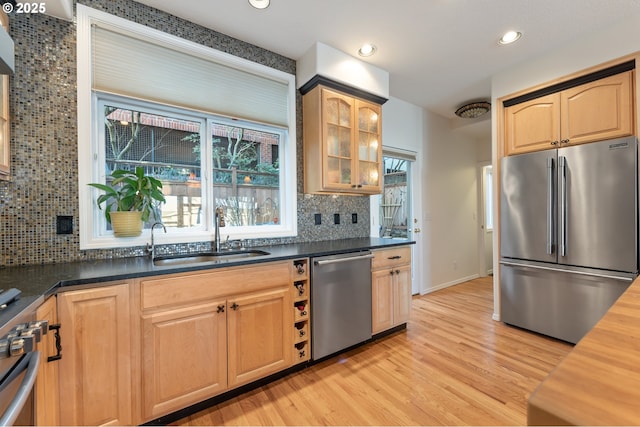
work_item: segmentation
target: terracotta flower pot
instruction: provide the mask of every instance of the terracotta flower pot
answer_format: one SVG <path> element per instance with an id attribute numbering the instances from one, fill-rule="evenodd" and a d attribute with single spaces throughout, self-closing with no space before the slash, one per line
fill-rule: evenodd
<path id="1" fill-rule="evenodd" d="M 141 218 L 142 212 L 136 211 L 116 211 L 110 213 L 112 228 L 116 237 L 135 237 L 141 235 L 143 224 Z"/>

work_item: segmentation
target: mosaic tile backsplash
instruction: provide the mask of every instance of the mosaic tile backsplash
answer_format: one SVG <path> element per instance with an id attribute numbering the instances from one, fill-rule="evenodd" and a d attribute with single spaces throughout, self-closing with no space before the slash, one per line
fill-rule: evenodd
<path id="1" fill-rule="evenodd" d="M 79 247 L 78 221 L 76 83 L 76 28 L 74 23 L 43 15 L 13 15 L 9 17 L 11 35 L 15 44 L 15 73 L 11 78 L 10 104 L 11 114 L 11 162 L 12 176 L 10 181 L 0 181 L 0 267 L 144 255 L 143 247 L 108 250 L 81 251 Z M 249 241 L 254 246 L 369 236 L 370 223 L 368 197 L 303 195 L 301 178 L 302 164 L 302 126 L 301 101 L 298 95 L 297 105 L 298 189 L 298 236 L 294 238 Z M 295 74 L 295 61 L 258 47 L 213 31 L 130 0 L 79 0 L 80 3 L 216 49 L 284 71 Z M 192 244 L 158 246 L 158 253 L 185 252 L 210 249 L 211 241 Z M 60 215 L 73 217 L 74 229 L 72 234 L 56 234 L 56 217 Z M 315 214 L 322 214 L 322 225 L 314 225 Z M 340 225 L 333 224 L 333 215 L 341 214 Z M 359 221 L 352 225 L 351 216 L 355 212 Z"/>

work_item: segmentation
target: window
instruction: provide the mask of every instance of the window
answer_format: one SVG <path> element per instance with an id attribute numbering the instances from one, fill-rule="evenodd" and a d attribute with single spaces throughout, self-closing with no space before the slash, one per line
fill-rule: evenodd
<path id="1" fill-rule="evenodd" d="M 113 169 L 133 169 L 139 165 L 162 182 L 166 203 L 159 206 L 157 215 L 168 229 L 168 234 L 157 233 L 158 241 L 164 243 L 179 243 L 211 240 L 213 236 L 213 213 L 216 207 L 223 207 L 226 225 L 220 232 L 234 239 L 282 237 L 296 235 L 295 112 L 294 76 L 213 50 L 83 6 L 78 4 L 78 48 L 80 52 L 78 62 L 78 117 L 79 141 L 79 152 L 81 249 L 138 246 L 148 242 L 149 230 L 136 238 L 116 239 L 95 202 L 98 192 L 85 184 L 92 182 L 106 182 Z"/>

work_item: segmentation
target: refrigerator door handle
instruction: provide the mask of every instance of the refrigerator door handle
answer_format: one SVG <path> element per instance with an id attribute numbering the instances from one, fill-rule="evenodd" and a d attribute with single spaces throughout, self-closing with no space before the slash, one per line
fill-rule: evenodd
<path id="1" fill-rule="evenodd" d="M 553 171 L 554 167 L 553 162 L 554 158 L 550 157 L 547 160 L 547 221 L 546 219 L 547 229 L 546 253 L 552 256 L 553 252 L 553 233 L 554 229 L 553 218 L 553 200 L 554 196 L 553 175 Z"/>
<path id="2" fill-rule="evenodd" d="M 559 232 L 559 256 L 566 256 L 567 226 L 567 192 L 566 169 L 566 157 L 562 156 L 559 156 L 559 174 L 560 184 L 559 188 L 560 194 L 559 201 L 560 205 Z"/>
<path id="3" fill-rule="evenodd" d="M 579 271 L 569 270 L 557 268 L 534 265 L 504 261 L 500 261 L 501 265 L 516 267 L 536 269 L 557 272 L 567 273 L 580 275 L 601 278 L 618 280 L 632 282 L 634 278 L 625 277 L 602 274 Z"/>

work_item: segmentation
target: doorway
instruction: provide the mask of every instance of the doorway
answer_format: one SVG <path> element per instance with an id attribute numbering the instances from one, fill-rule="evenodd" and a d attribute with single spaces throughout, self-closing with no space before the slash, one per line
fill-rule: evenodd
<path id="1" fill-rule="evenodd" d="M 416 241 L 412 246 L 412 291 L 414 295 L 423 292 L 424 285 L 423 274 L 423 236 L 421 232 L 419 221 L 422 217 L 420 207 L 422 203 L 421 194 L 421 176 L 419 168 L 413 168 L 417 160 L 417 153 L 397 148 L 383 147 L 383 190 L 381 195 L 371 197 L 371 236 L 398 239 L 406 239 Z"/>
<path id="2" fill-rule="evenodd" d="M 478 245 L 479 277 L 485 277 L 493 274 L 493 233 L 494 223 L 493 200 L 493 168 L 490 162 L 485 162 L 478 165 L 478 205 L 479 219 L 478 223 L 479 227 L 478 232 Z"/>

